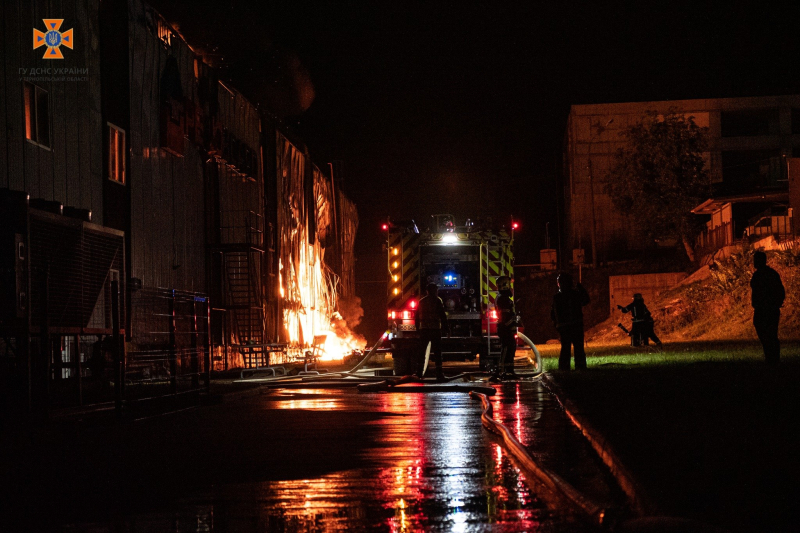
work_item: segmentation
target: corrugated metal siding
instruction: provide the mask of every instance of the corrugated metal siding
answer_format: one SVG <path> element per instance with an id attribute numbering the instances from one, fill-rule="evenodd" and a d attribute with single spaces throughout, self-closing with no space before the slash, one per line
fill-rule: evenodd
<path id="1" fill-rule="evenodd" d="M 139 0 L 131 0 L 129 5 L 131 102 L 130 160 L 132 276 L 141 279 L 144 286 L 206 292 L 204 217 L 204 181 L 199 150 L 185 138 L 184 157 L 174 156 L 160 148 L 160 81 L 168 57 L 172 54 L 178 62 L 184 96 L 196 102 L 197 91 L 194 76 L 193 54 L 185 43 L 176 38 L 172 39 L 171 50 L 167 50 L 154 31 L 157 14 Z"/>
<path id="2" fill-rule="evenodd" d="M 219 177 L 219 202 L 223 226 L 231 226 L 239 228 L 235 231 L 223 231 L 223 242 L 246 242 L 245 225 L 249 224 L 263 230 L 263 210 L 264 206 L 263 191 L 262 165 L 260 158 L 252 176 L 244 177 L 235 172 L 223 161 L 218 161 Z M 259 129 L 260 117 L 256 108 L 239 93 L 220 84 L 218 91 L 219 110 L 217 118 L 221 126 L 256 154 L 260 152 L 260 134 Z M 258 216 L 256 221 L 250 213 Z"/>
<path id="3" fill-rule="evenodd" d="M 97 14 L 100 0 L 79 0 L 60 2 L 21 2 L 14 0 L 0 5 L 0 45 L 3 75 L 0 81 L 0 124 L 4 125 L 0 134 L 0 187 L 27 192 L 34 198 L 38 197 L 93 211 L 93 222 L 102 224 L 102 136 L 100 105 L 100 88 Z M 20 68 L 53 68 L 89 68 L 86 81 L 33 81 L 48 92 L 50 121 L 50 151 L 25 140 L 23 95 Z M 75 49 L 62 49 L 65 59 L 56 61 L 42 59 L 43 50 L 30 47 L 32 28 L 43 28 L 42 17 L 64 17 L 63 30 L 74 29 Z"/>

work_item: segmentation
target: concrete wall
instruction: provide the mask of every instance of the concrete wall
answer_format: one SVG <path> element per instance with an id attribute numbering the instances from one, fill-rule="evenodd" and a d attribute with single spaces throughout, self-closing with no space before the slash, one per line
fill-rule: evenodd
<path id="1" fill-rule="evenodd" d="M 663 273 L 632 275 L 609 276 L 609 310 L 611 315 L 619 312 L 615 306 L 620 305 L 625 306 L 632 302 L 634 293 L 641 293 L 647 305 L 662 292 L 676 285 L 687 276 L 682 272 L 673 272 L 671 273 Z"/>

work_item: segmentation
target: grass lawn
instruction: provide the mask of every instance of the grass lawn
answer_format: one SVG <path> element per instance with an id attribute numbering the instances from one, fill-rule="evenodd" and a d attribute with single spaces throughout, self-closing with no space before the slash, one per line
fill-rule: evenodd
<path id="1" fill-rule="evenodd" d="M 631 346 L 591 346 L 588 350 L 588 372 L 554 372 L 554 379 L 592 425 L 606 436 L 616 452 L 663 513 L 703 520 L 736 531 L 800 531 L 800 459 L 800 343 L 783 343 L 780 367 L 766 368 L 759 344 L 750 342 L 677 343 L 670 343 L 663 354 L 651 351 L 637 353 Z M 541 347 L 548 371 L 557 368 L 558 344 Z"/>

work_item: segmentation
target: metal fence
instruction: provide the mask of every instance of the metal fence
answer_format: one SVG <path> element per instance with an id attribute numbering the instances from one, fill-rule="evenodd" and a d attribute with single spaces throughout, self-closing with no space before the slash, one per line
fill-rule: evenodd
<path id="1" fill-rule="evenodd" d="M 209 317 L 210 310 L 208 297 L 202 294 L 183 291 L 160 289 L 141 289 L 131 294 L 131 333 L 125 357 L 125 382 L 124 399 L 133 400 L 198 391 L 209 386 L 210 354 Z"/>
<path id="2" fill-rule="evenodd" d="M 696 246 L 701 253 L 710 253 L 717 250 L 734 243 L 733 226 L 731 222 L 727 222 L 713 229 L 704 231 L 697 237 Z"/>

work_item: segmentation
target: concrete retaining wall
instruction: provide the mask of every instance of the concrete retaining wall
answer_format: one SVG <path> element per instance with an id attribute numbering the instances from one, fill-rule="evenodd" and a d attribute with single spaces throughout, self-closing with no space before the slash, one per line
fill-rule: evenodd
<path id="1" fill-rule="evenodd" d="M 609 308 L 610 314 L 617 312 L 616 305 L 626 306 L 631 302 L 635 293 L 641 293 L 646 303 L 648 303 L 665 290 L 676 285 L 687 276 L 682 272 L 611 276 L 609 278 Z"/>

